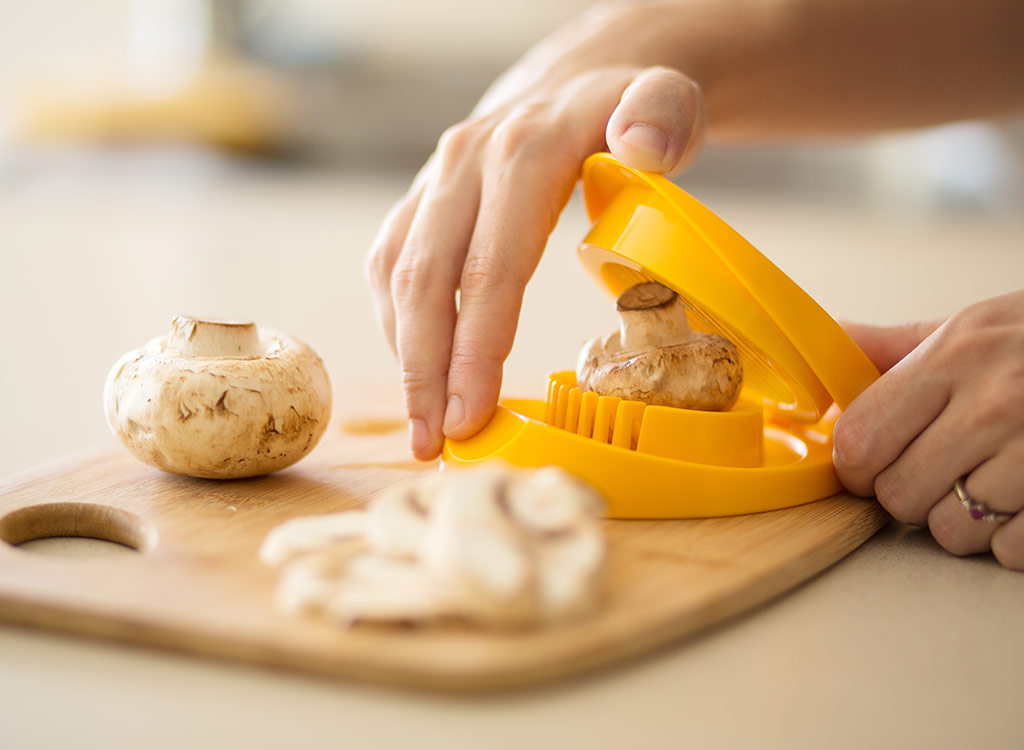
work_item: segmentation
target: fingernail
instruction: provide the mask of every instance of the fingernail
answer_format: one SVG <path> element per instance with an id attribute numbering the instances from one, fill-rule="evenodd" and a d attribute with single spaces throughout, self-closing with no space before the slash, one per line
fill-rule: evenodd
<path id="1" fill-rule="evenodd" d="M 462 398 L 456 394 L 452 394 L 448 399 L 443 426 L 443 430 L 446 435 L 450 435 L 455 430 L 462 424 L 465 418 L 465 411 Z"/>
<path id="2" fill-rule="evenodd" d="M 632 147 L 650 154 L 660 161 L 664 159 L 668 148 L 668 141 L 666 136 L 658 129 L 642 123 L 636 123 L 629 127 L 619 139 Z"/>
<path id="3" fill-rule="evenodd" d="M 413 418 L 409 420 L 409 429 L 412 451 L 416 453 L 428 447 L 431 443 L 431 437 L 429 429 L 425 421 L 420 418 Z"/>

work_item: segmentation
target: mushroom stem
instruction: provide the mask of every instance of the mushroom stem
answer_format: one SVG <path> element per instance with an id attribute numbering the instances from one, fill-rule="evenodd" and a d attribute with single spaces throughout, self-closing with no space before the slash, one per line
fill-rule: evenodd
<path id="1" fill-rule="evenodd" d="M 623 292 L 618 299 L 616 307 L 620 320 L 620 341 L 622 350 L 629 351 L 659 348 L 677 345 L 689 340 L 691 333 L 686 317 L 685 306 L 677 293 L 656 281 L 636 285 Z"/>
<path id="2" fill-rule="evenodd" d="M 173 319 L 166 348 L 179 352 L 186 357 L 209 358 L 242 358 L 257 357 L 263 354 L 256 325 L 252 322 L 244 321 L 234 321 L 178 316 Z"/>

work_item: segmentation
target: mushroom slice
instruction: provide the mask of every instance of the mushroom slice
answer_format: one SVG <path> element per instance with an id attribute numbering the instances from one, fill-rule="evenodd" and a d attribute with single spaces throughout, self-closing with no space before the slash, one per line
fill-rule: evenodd
<path id="1" fill-rule="evenodd" d="M 427 536 L 428 524 L 426 511 L 417 499 L 417 486 L 406 483 L 390 489 L 378 495 L 368 507 L 367 542 L 377 551 L 382 554 L 410 557 L 418 556 Z"/>
<path id="2" fill-rule="evenodd" d="M 590 487 L 555 467 L 545 467 L 533 472 L 526 473 L 516 481 L 509 483 L 506 493 L 508 506 L 513 517 L 519 524 L 534 532 L 547 533 L 565 530 L 605 512 L 603 499 Z"/>
<path id="3" fill-rule="evenodd" d="M 580 387 L 604 395 L 651 404 L 714 411 L 728 409 L 737 401 L 742 385 L 742 368 L 736 345 L 719 335 L 691 331 L 687 322 L 685 306 L 678 294 L 657 282 L 646 282 L 627 289 L 617 300 L 620 330 L 603 339 L 593 339 L 584 346 L 577 365 L 577 380 Z"/>
<path id="4" fill-rule="evenodd" d="M 605 543 L 599 527 L 593 521 L 588 525 L 548 537 L 539 547 L 537 554 L 538 582 L 541 612 L 546 620 L 553 621 L 576 618 L 589 613 L 596 607 L 600 592 L 598 584 L 603 571 L 605 556 Z"/>
<path id="5" fill-rule="evenodd" d="M 317 550 L 340 540 L 365 537 L 368 526 L 367 513 L 360 511 L 352 511 L 344 513 L 304 517 L 292 519 L 272 529 L 261 545 L 259 556 L 263 563 L 272 567 L 276 567 L 299 555 Z"/>
<path id="6" fill-rule="evenodd" d="M 322 611 L 325 602 L 332 597 L 337 586 L 337 578 L 308 566 L 298 565 L 291 565 L 284 570 L 278 583 L 275 596 L 275 603 L 278 609 L 288 614 L 297 614 Z"/>
<path id="7" fill-rule="evenodd" d="M 431 518 L 430 532 L 424 552 L 424 563 L 444 580 L 461 583 L 484 598 L 528 607 L 531 590 L 531 564 L 522 536 L 503 506 L 504 493 L 509 479 L 508 473 L 492 466 L 472 471 L 452 471 L 450 480 L 442 485 L 437 494 Z"/>
<path id="8" fill-rule="evenodd" d="M 367 555 L 353 558 L 350 562 L 347 576 L 332 589 L 324 603 L 325 612 L 334 619 L 347 623 L 358 621 L 426 621 L 456 614 L 460 611 L 459 596 L 422 567 L 410 561 Z"/>

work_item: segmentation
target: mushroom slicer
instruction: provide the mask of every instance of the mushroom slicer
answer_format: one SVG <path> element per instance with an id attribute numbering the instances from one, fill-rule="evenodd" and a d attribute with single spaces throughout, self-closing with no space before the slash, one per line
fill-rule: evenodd
<path id="1" fill-rule="evenodd" d="M 469 464 L 499 458 L 517 466 L 559 465 L 593 485 L 604 495 L 611 518 L 692 518 L 736 515 L 791 507 L 833 495 L 842 490 L 832 463 L 832 430 L 839 411 L 879 376 L 876 368 L 838 324 L 812 298 L 715 214 L 666 178 L 626 167 L 605 153 L 587 159 L 582 171 L 584 203 L 594 225 L 579 247 L 580 260 L 593 277 L 614 296 L 642 281 L 656 281 L 675 291 L 683 300 L 691 329 L 723 335 L 737 346 L 745 376 L 739 402 L 726 412 L 711 412 L 652 405 L 603 396 L 577 388 L 573 370 L 550 375 L 546 399 L 504 399 L 487 426 L 470 439 L 445 442 L 443 458 L 448 465 Z"/>

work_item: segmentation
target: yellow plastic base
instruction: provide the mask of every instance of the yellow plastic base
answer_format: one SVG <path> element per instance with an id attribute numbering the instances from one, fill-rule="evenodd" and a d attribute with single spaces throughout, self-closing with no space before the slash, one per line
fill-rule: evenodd
<path id="1" fill-rule="evenodd" d="M 587 159 L 582 171 L 585 205 L 594 224 L 578 250 L 585 269 L 614 297 L 637 282 L 655 280 L 674 290 L 684 302 L 691 328 L 725 336 L 737 346 L 744 371 L 743 405 L 728 412 L 697 412 L 615 399 L 581 391 L 571 371 L 552 376 L 545 400 L 506 401 L 483 431 L 469 440 L 445 442 L 444 461 L 469 464 L 497 457 L 519 466 L 559 465 L 595 486 L 606 498 L 611 518 L 669 518 L 727 516 L 791 507 L 826 497 L 842 490 L 832 464 L 832 429 L 838 412 L 879 376 L 873 364 L 836 322 L 810 296 L 716 215 L 664 177 L 627 168 L 605 153 Z"/>
<path id="2" fill-rule="evenodd" d="M 577 387 L 576 374 L 570 370 L 550 375 L 544 420 L 546 424 L 604 443 L 666 458 L 725 466 L 754 467 L 764 466 L 764 417 L 760 405 L 741 400 L 727 412 L 705 411 L 647 404 L 598 394 Z"/>
<path id="3" fill-rule="evenodd" d="M 832 412 L 815 425 L 768 423 L 764 427 L 763 465 L 758 467 L 719 466 L 661 457 L 605 443 L 544 423 L 546 408 L 544 400 L 503 400 L 488 425 L 471 439 L 445 442 L 442 460 L 447 464 L 473 464 L 498 457 L 516 466 L 535 467 L 556 464 L 594 486 L 606 499 L 609 517 L 623 519 L 693 518 L 736 515 L 767 511 L 803 504 L 835 494 L 842 489 L 832 465 L 832 428 L 835 417 Z"/>

